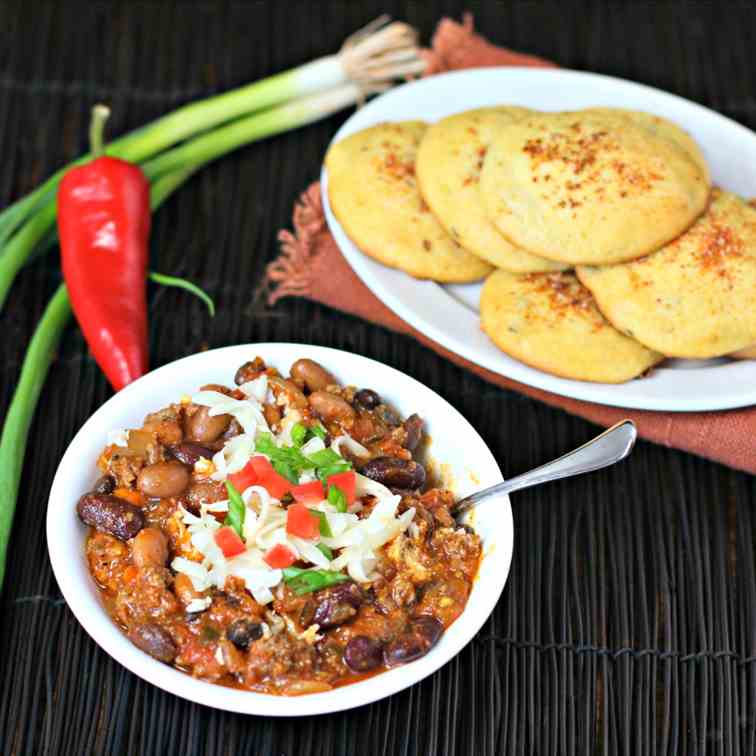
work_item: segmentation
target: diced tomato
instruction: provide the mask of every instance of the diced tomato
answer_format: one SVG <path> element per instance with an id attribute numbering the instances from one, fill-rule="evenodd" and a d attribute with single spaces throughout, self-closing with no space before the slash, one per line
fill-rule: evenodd
<path id="1" fill-rule="evenodd" d="M 221 549 L 225 557 L 229 558 L 242 553 L 246 550 L 246 546 L 235 530 L 232 527 L 224 526 L 215 533 L 215 542 Z"/>
<path id="2" fill-rule="evenodd" d="M 258 482 L 258 476 L 252 461 L 251 459 L 242 469 L 234 473 L 228 474 L 228 479 L 240 493 Z"/>
<path id="3" fill-rule="evenodd" d="M 306 539 L 314 539 L 318 537 L 320 533 L 320 519 L 315 515 L 303 504 L 297 503 L 288 507 L 287 514 L 286 530 L 289 534 Z"/>
<path id="4" fill-rule="evenodd" d="M 346 497 L 347 507 L 354 503 L 356 492 L 356 477 L 354 471 L 346 471 L 332 475 L 327 478 L 328 485 L 333 485 L 339 488 Z"/>
<path id="5" fill-rule="evenodd" d="M 291 494 L 296 501 L 306 504 L 321 502 L 324 498 L 324 488 L 321 481 L 318 480 L 298 485 L 291 488 Z"/>
<path id="6" fill-rule="evenodd" d="M 263 559 L 272 569 L 280 569 L 291 566 L 295 562 L 296 558 L 294 552 L 286 546 L 282 544 L 276 544 L 264 555 Z"/>
<path id="7" fill-rule="evenodd" d="M 275 498 L 280 499 L 292 489 L 292 483 L 283 476 L 276 472 L 268 459 L 262 456 L 254 456 L 248 464 L 252 467 L 257 478 L 256 483 L 266 489 Z"/>

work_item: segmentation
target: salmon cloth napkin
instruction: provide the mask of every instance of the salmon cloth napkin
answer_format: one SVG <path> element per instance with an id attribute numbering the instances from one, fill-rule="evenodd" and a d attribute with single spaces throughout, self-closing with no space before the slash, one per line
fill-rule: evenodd
<path id="1" fill-rule="evenodd" d="M 268 304 L 272 306 L 282 297 L 291 296 L 305 297 L 413 337 L 451 361 L 468 369 L 492 383 L 537 399 L 603 426 L 609 426 L 624 418 L 634 419 L 641 437 L 657 443 L 687 451 L 752 473 L 756 473 L 756 454 L 751 453 L 756 430 L 756 408 L 722 412 L 671 413 L 631 410 L 609 407 L 564 397 L 518 383 L 474 364 L 448 351 L 407 324 L 377 299 L 355 274 L 342 255 L 327 228 L 322 207 L 320 187 L 316 181 L 303 193 L 293 212 L 293 233 L 287 230 L 280 231 L 281 254 L 267 269 L 266 283 Z M 427 74 L 458 69 L 502 65 L 555 67 L 554 63 L 494 46 L 474 31 L 471 16 L 467 15 L 461 25 L 447 18 L 441 20 L 432 41 L 432 49 L 423 52 L 428 64 Z"/>

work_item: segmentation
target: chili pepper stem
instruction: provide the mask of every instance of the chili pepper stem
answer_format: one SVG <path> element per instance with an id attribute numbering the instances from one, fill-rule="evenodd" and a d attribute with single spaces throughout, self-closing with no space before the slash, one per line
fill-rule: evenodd
<path id="1" fill-rule="evenodd" d="M 104 141 L 104 130 L 105 124 L 110 115 L 110 109 L 106 106 L 102 104 L 98 104 L 93 107 L 89 132 L 90 149 L 92 157 L 96 159 L 105 154 Z"/>

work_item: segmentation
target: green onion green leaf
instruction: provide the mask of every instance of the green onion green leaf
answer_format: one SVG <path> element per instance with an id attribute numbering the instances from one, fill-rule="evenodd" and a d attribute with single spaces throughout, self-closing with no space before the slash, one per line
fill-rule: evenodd
<path id="1" fill-rule="evenodd" d="M 343 582 L 348 581 L 350 578 L 342 573 L 325 570 L 302 570 L 298 568 L 285 568 L 283 571 L 285 581 L 294 591 L 296 595 L 302 595 L 322 589 Z"/>
<path id="2" fill-rule="evenodd" d="M 239 492 L 233 484 L 229 481 L 225 481 L 225 486 L 227 490 L 229 498 L 229 509 L 227 517 L 225 518 L 224 525 L 232 527 L 242 540 L 244 540 L 243 531 L 246 510 L 246 506 Z"/>
<path id="3" fill-rule="evenodd" d="M 305 443 L 308 433 L 308 428 L 300 423 L 295 423 L 291 430 L 291 437 L 296 447 L 301 447 Z"/>
<path id="4" fill-rule="evenodd" d="M 311 509 L 310 511 L 313 515 L 317 516 L 320 522 L 320 532 L 321 536 L 332 537 L 333 535 L 325 513 L 317 510 Z"/>
<path id="5" fill-rule="evenodd" d="M 327 500 L 331 504 L 340 512 L 347 512 L 347 503 L 345 494 L 335 485 L 330 485 L 328 489 Z"/>
<path id="6" fill-rule="evenodd" d="M 316 436 L 322 440 L 325 440 L 327 433 L 326 429 L 319 422 L 314 425 L 309 427 L 309 431 L 315 436 Z"/>
<path id="7" fill-rule="evenodd" d="M 321 543 L 316 545 L 316 548 L 330 561 L 332 561 L 334 557 L 332 551 L 329 547 Z"/>

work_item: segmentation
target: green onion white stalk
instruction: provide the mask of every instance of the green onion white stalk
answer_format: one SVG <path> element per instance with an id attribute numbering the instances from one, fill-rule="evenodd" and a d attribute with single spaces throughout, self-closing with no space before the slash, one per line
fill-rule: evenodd
<path id="1" fill-rule="evenodd" d="M 146 126 L 108 143 L 107 154 L 135 162 L 141 162 L 182 141 L 249 114 L 258 113 L 262 116 L 266 109 L 332 89 L 360 93 L 354 98 L 331 100 L 331 110 L 321 110 L 319 117 L 323 117 L 362 99 L 367 94 L 384 89 L 397 80 L 417 75 L 423 71 L 424 63 L 418 55 L 416 35 L 412 28 L 400 22 L 389 23 L 387 17 L 381 17 L 346 40 L 340 52 L 228 92 L 186 105 Z M 28 258 L 35 246 L 45 238 L 54 218 L 55 192 L 67 168 L 91 158 L 86 155 L 56 173 L 37 189 L 0 213 L 0 308 L 19 268 Z M 260 135 L 277 133 L 316 120 L 295 109 L 288 124 L 282 121 L 278 128 L 261 127 Z"/>

